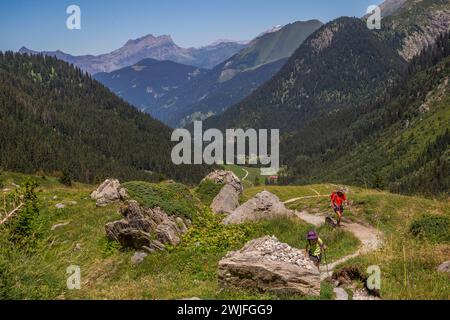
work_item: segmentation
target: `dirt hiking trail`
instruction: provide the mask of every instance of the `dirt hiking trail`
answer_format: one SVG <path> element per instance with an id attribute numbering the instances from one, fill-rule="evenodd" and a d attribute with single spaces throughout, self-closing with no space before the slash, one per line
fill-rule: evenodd
<path id="1" fill-rule="evenodd" d="M 354 253 L 344 257 L 327 265 L 322 265 L 320 269 L 321 271 L 321 280 L 324 280 L 332 276 L 332 272 L 336 266 L 348 260 L 356 257 L 362 254 L 376 250 L 382 246 L 382 233 L 378 230 L 370 225 L 354 222 L 349 222 L 344 219 L 341 224 L 341 229 L 351 232 L 361 243 L 361 247 Z M 312 214 L 305 211 L 299 212 L 295 210 L 295 215 L 302 220 L 317 227 L 325 224 L 326 215 L 320 214 Z M 319 195 L 314 196 L 291 199 L 283 203 L 287 204 L 295 202 L 301 199 L 317 197 L 322 197 Z"/>

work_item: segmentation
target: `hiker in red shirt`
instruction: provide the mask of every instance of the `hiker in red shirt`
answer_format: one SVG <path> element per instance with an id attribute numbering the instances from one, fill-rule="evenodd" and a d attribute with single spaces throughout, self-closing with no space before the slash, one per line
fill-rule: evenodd
<path id="1" fill-rule="evenodd" d="M 344 206 L 343 208 L 344 202 L 348 205 L 348 202 L 345 194 L 343 190 L 339 190 L 334 192 L 333 192 L 330 198 L 331 198 L 331 206 L 338 217 L 337 226 L 341 226 L 340 225 L 344 211 Z"/>

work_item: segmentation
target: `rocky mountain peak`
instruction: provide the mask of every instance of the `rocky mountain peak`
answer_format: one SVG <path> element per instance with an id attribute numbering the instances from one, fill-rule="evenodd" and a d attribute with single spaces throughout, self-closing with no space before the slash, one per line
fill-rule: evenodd
<path id="1" fill-rule="evenodd" d="M 149 34 L 148 35 L 135 39 L 131 39 L 126 42 L 125 47 L 136 46 L 147 46 L 151 47 L 164 45 L 167 44 L 174 44 L 173 40 L 170 35 L 166 35 L 156 36 Z"/>

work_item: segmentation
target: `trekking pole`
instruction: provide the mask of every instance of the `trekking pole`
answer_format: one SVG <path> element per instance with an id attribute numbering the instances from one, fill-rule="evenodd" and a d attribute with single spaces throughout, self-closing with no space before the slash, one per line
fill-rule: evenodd
<path id="1" fill-rule="evenodd" d="M 328 260 L 327 259 L 325 249 L 324 251 L 324 257 L 326 265 L 327 275 L 327 279 L 329 276 Z"/>

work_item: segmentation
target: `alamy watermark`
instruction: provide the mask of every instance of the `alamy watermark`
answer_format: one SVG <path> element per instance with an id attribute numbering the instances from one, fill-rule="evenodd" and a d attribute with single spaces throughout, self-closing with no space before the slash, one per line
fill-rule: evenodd
<path id="1" fill-rule="evenodd" d="M 70 275 L 67 279 L 66 284 L 68 289 L 71 290 L 80 290 L 81 288 L 81 271 L 80 267 L 75 265 L 70 265 L 66 270 L 66 274 Z"/>
<path id="2" fill-rule="evenodd" d="M 374 266 L 369 266 L 367 270 L 367 274 L 369 275 L 366 285 L 369 290 L 381 290 L 381 270 L 379 266 L 373 265 Z"/>
<path id="3" fill-rule="evenodd" d="M 226 129 L 225 138 L 221 130 L 215 129 L 209 129 L 203 133 L 203 125 L 201 121 L 196 121 L 194 124 L 194 137 L 187 129 L 176 129 L 173 133 L 171 138 L 172 142 L 180 142 L 173 148 L 171 157 L 172 161 L 175 165 L 190 164 L 205 164 L 209 165 L 218 164 L 258 165 L 263 166 L 260 174 L 266 176 L 277 175 L 280 168 L 279 151 L 279 129 L 274 129 L 270 130 L 270 155 L 269 152 L 269 130 L 265 129 L 258 130 L 252 129 Z"/>
<path id="4" fill-rule="evenodd" d="M 66 12 L 69 16 L 66 21 L 66 25 L 67 29 L 72 30 L 80 30 L 81 28 L 81 8 L 77 5 L 71 5 L 67 7 Z"/>
<path id="5" fill-rule="evenodd" d="M 380 30 L 381 28 L 381 22 L 382 18 L 381 9 L 378 5 L 372 5 L 368 7 L 366 12 L 369 16 L 367 18 L 367 28 L 371 30 Z"/>

